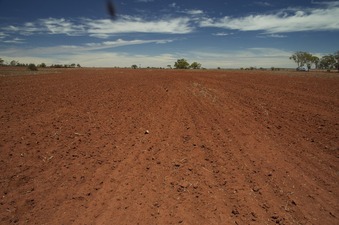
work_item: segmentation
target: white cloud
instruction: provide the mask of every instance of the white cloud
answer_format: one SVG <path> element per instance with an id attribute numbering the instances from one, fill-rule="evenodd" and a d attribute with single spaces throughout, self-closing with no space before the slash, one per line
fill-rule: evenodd
<path id="1" fill-rule="evenodd" d="M 136 0 L 136 2 L 146 3 L 155 1 L 153 0 Z"/>
<path id="2" fill-rule="evenodd" d="M 16 26 L 10 25 L 11 26 L 4 27 L 3 30 L 5 31 L 12 32 L 16 32 L 20 30 L 20 28 Z"/>
<path id="3" fill-rule="evenodd" d="M 2 39 L 8 36 L 6 33 L 2 32 L 0 32 L 0 39 Z"/>
<path id="4" fill-rule="evenodd" d="M 16 26 L 10 25 L 6 27 L 2 28 L 2 32 L 4 32 L 7 34 L 18 34 L 28 36 L 38 34 L 64 34 L 70 36 L 77 36 L 85 34 L 85 28 L 83 24 L 76 23 L 72 21 L 62 18 L 47 18 L 43 19 L 40 19 L 34 22 L 27 22 L 20 26 Z"/>
<path id="5" fill-rule="evenodd" d="M 285 38 L 288 36 L 286 35 L 278 34 L 272 33 L 274 34 L 261 34 L 256 37 L 263 38 Z"/>
<path id="6" fill-rule="evenodd" d="M 159 33 L 178 34 L 182 34 L 189 33 L 193 31 L 193 27 L 191 27 L 189 18 L 182 17 L 170 19 L 162 19 L 154 21 L 147 21 L 139 17 L 134 17 L 126 16 L 118 20 L 113 22 L 107 19 L 97 20 L 86 19 L 87 32 L 91 35 L 96 35 L 98 38 L 101 35 L 112 35 L 122 33 Z"/>
<path id="7" fill-rule="evenodd" d="M 168 19 L 146 20 L 140 17 L 130 16 L 120 16 L 120 19 L 114 21 L 107 19 L 83 19 L 71 20 L 63 18 L 54 18 L 40 19 L 34 22 L 27 22 L 20 26 L 15 26 L 11 25 L 0 29 L 1 32 L 0 37 L 11 34 L 28 36 L 32 35 L 59 34 L 63 34 L 69 36 L 88 36 L 100 38 L 108 38 L 114 35 L 124 33 L 155 33 L 178 34 L 184 34 L 192 32 L 195 28 L 191 26 L 191 20 L 187 17 L 180 17 Z"/>
<path id="8" fill-rule="evenodd" d="M 290 60 L 289 61 L 289 56 L 293 54 L 292 52 L 271 48 L 249 48 L 249 49 L 221 52 L 194 51 L 189 53 L 188 57 L 189 57 L 191 61 L 196 61 L 202 63 L 203 67 L 211 68 L 215 68 L 219 67 L 224 68 L 237 68 L 246 67 L 269 68 L 271 67 L 292 68 L 296 65 Z"/>
<path id="9" fill-rule="evenodd" d="M 106 39 L 110 37 L 111 35 L 103 33 L 98 34 L 94 33 L 96 34 L 89 34 L 90 37 L 94 37 L 102 39 Z"/>
<path id="10" fill-rule="evenodd" d="M 43 29 L 45 29 L 51 34 L 66 34 L 70 36 L 73 36 L 82 35 L 85 33 L 85 29 L 84 25 L 80 24 L 76 24 L 73 22 L 69 20 L 67 20 L 63 18 L 57 19 L 59 18 L 50 18 L 46 19 L 42 19 L 38 22 L 42 25 Z"/>
<path id="11" fill-rule="evenodd" d="M 214 33 L 211 35 L 218 36 L 226 36 L 234 34 L 233 33 L 219 32 L 218 33 Z"/>
<path id="12" fill-rule="evenodd" d="M 323 5 L 329 7 L 335 7 L 339 6 L 339 2 L 337 1 L 328 0 L 322 1 L 316 1 L 312 0 L 311 3 L 314 4 Z"/>
<path id="13" fill-rule="evenodd" d="M 5 43 L 16 44 L 20 44 L 24 43 L 24 39 L 20 38 L 16 38 L 12 39 L 8 40 L 9 39 L 2 41 Z"/>
<path id="14" fill-rule="evenodd" d="M 177 3 L 173 2 L 174 3 L 169 4 L 169 7 L 176 8 L 177 7 Z"/>
<path id="15" fill-rule="evenodd" d="M 256 1 L 258 2 L 254 2 L 254 4 L 261 6 L 267 7 L 272 6 L 272 4 L 268 2 L 264 1 Z"/>
<path id="16" fill-rule="evenodd" d="M 135 45 L 147 44 L 151 43 L 160 44 L 164 44 L 174 41 L 172 40 L 136 40 L 128 40 L 118 39 L 114 41 L 106 41 L 99 43 L 87 43 L 86 46 L 90 48 L 82 47 L 80 46 L 82 51 L 84 50 L 88 51 L 89 50 L 95 50 L 111 48 L 124 46 Z"/>
<path id="17" fill-rule="evenodd" d="M 48 65 L 55 64 L 63 64 L 78 63 L 82 66 L 89 67 L 112 67 L 116 66 L 121 67 L 129 67 L 134 64 L 140 65 L 143 67 L 165 67 L 170 64 L 173 65 L 177 58 L 173 55 L 169 54 L 155 54 L 157 55 L 140 54 L 118 53 L 114 52 L 94 51 L 90 51 L 85 54 L 76 51 L 71 54 L 66 53 L 54 55 L 53 57 L 34 55 L 36 52 L 36 50 L 30 50 L 25 54 L 17 54 L 16 58 L 9 54 L 16 51 L 19 52 L 19 49 L 12 49 L 7 51 L 0 51 L 2 58 L 8 61 L 12 60 L 16 60 L 20 62 L 31 63 L 39 64 L 43 62 Z"/>
<path id="18" fill-rule="evenodd" d="M 83 54 L 85 55 L 90 54 L 88 55 L 95 54 L 92 52 L 104 51 L 102 50 L 113 48 L 124 46 L 136 45 L 149 44 L 165 44 L 174 41 L 169 39 L 145 40 L 140 40 L 136 39 L 134 40 L 130 40 L 116 39 L 118 40 L 107 41 L 95 43 L 96 42 L 88 43 L 81 45 L 62 45 L 47 47 L 23 48 L 9 48 L 0 50 L 0 55 L 4 55 L 15 58 L 18 57 L 34 57 L 38 58 L 40 57 L 45 58 L 66 57 Z"/>
<path id="19" fill-rule="evenodd" d="M 111 67 L 115 66 L 124 67 L 129 67 L 134 64 L 139 65 L 139 64 L 143 67 L 165 67 L 170 64 L 173 65 L 176 60 L 175 56 L 168 54 L 159 54 L 155 55 L 139 54 L 115 53 L 99 52 L 95 52 L 95 53 L 83 55 L 77 55 L 76 58 L 80 61 L 82 66 L 92 66 L 94 65 L 98 67 Z M 75 58 L 71 57 L 68 61 L 71 61 Z"/>
<path id="20" fill-rule="evenodd" d="M 253 15 L 237 18 L 227 17 L 229 16 L 217 19 L 207 19 L 200 22 L 200 27 L 215 27 L 227 29 L 231 29 L 245 31 L 265 31 L 268 33 L 284 33 L 289 32 L 312 31 L 339 30 L 339 1 L 335 4 L 331 4 L 326 8 L 298 10 L 294 9 L 284 10 L 275 14 Z"/>
<path id="21" fill-rule="evenodd" d="M 186 13 L 192 15 L 199 15 L 205 13 L 201 10 L 195 9 L 191 10 L 187 10 Z"/>
<path id="22" fill-rule="evenodd" d="M 278 38 L 286 38 L 287 36 L 286 35 L 274 34 L 271 34 L 267 35 L 267 37 Z"/>
<path id="23" fill-rule="evenodd" d="M 140 65 L 143 67 L 165 67 L 168 65 L 173 65 L 176 60 L 180 58 L 185 58 L 190 62 L 200 62 L 204 68 L 215 68 L 219 67 L 223 68 L 260 67 L 268 68 L 272 67 L 281 68 L 294 68 L 295 64 L 288 58 L 294 52 L 271 48 L 251 48 L 247 49 L 221 52 L 205 51 L 186 51 L 173 53 L 143 54 L 138 54 L 118 52 L 108 52 L 103 50 L 127 41 L 117 39 L 116 41 L 109 41 L 98 43 L 89 43 L 85 46 L 59 46 L 43 48 L 27 49 L 15 48 L 5 49 L 0 49 L 0 54 L 4 60 L 16 60 L 20 62 L 34 63 L 38 64 L 44 62 L 48 65 L 55 64 L 61 64 L 78 63 L 83 66 L 110 67 L 118 66 L 121 67 L 129 67 L 134 64 Z M 163 41 L 157 41 L 161 43 Z"/>

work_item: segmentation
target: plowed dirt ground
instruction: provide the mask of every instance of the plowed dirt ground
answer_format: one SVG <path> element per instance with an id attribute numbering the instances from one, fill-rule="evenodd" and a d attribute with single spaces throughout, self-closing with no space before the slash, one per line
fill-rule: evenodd
<path id="1" fill-rule="evenodd" d="M 47 70 L 38 74 L 24 75 L 7 74 L 0 77 L 0 224 L 218 224 L 339 224 L 339 75 L 313 72 L 223 71 L 98 69 L 69 69 L 56 71 Z"/>

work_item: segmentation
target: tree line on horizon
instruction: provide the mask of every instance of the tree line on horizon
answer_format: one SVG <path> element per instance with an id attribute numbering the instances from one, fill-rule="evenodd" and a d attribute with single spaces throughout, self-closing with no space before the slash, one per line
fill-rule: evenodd
<path id="1" fill-rule="evenodd" d="M 177 69 L 201 69 L 202 67 L 202 65 L 200 63 L 196 62 L 194 62 L 190 64 L 186 59 L 182 58 L 183 59 L 178 59 L 174 64 L 174 68 Z M 136 69 L 139 67 L 135 64 L 131 66 L 132 69 Z M 167 65 L 167 67 L 168 69 L 172 69 L 172 65 Z"/>
<path id="2" fill-rule="evenodd" d="M 292 60 L 297 64 L 298 68 L 302 67 L 307 66 L 308 69 L 311 69 L 313 64 L 315 69 L 321 69 L 329 71 L 335 69 L 339 71 L 339 50 L 332 54 L 325 55 L 320 58 L 308 52 L 300 51 L 295 52 L 292 56 L 288 58 Z"/>
<path id="3" fill-rule="evenodd" d="M 298 51 L 288 58 L 298 64 L 297 65 L 298 68 L 306 66 L 308 70 L 312 68 L 313 65 L 315 69 L 321 69 L 326 70 L 329 72 L 334 69 L 339 70 L 339 50 L 332 54 L 325 55 L 320 58 L 308 52 L 304 51 Z M 13 59 L 10 63 L 5 63 L 5 61 L 0 57 L 0 66 L 9 66 L 26 67 L 31 70 L 37 70 L 38 67 L 43 68 L 49 67 L 44 63 L 36 65 L 32 63 L 29 64 L 21 63 Z M 195 62 L 190 64 L 186 59 L 182 58 L 177 60 L 174 64 L 174 69 L 202 69 L 201 63 Z M 81 65 L 73 63 L 71 64 L 52 64 L 49 68 L 70 68 L 81 67 Z M 136 65 L 132 65 L 131 68 L 137 69 L 139 67 Z M 172 65 L 167 65 L 168 69 L 172 69 Z"/>
<path id="4" fill-rule="evenodd" d="M 71 64 L 63 64 L 65 65 L 59 64 L 52 64 L 51 66 L 47 66 L 45 63 L 37 64 L 37 65 L 33 63 L 20 63 L 19 61 L 13 60 L 11 62 L 7 63 L 1 58 L 0 59 L 0 66 L 5 66 L 22 67 L 26 67 L 31 70 L 38 70 L 38 68 L 48 68 L 46 67 L 55 68 L 69 68 L 82 67 L 80 66 L 82 65 L 73 63 Z"/>

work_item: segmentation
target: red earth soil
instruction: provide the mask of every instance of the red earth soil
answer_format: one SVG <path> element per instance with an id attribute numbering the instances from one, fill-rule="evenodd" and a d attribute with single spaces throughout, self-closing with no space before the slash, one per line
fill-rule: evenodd
<path id="1" fill-rule="evenodd" d="M 311 73 L 257 71 L 253 72 L 224 71 L 97 69 L 65 69 L 44 74 L 26 75 L 6 75 L 0 77 L 0 224 L 236 224 L 339 224 L 339 76 Z"/>

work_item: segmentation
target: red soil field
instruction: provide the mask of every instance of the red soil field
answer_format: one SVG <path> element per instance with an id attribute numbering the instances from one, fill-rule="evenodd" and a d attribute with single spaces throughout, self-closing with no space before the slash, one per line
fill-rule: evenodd
<path id="1" fill-rule="evenodd" d="M 33 74 L 2 73 L 0 69 L 0 186 L 0 224 L 215 224 L 339 224 L 339 75 L 333 72 L 330 77 L 327 73 L 282 71 L 278 72 L 258 71 L 225 71 L 98 69 L 80 69 L 46 70 Z"/>

